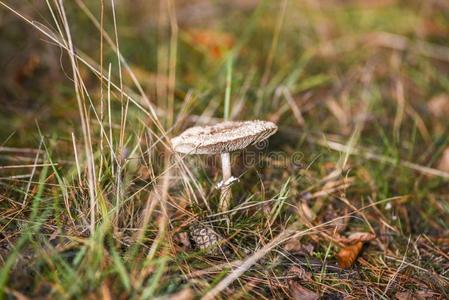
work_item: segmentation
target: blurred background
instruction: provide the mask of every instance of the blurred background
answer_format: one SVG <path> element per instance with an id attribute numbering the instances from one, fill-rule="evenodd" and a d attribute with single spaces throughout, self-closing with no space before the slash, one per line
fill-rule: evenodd
<path id="1" fill-rule="evenodd" d="M 402 141 L 408 140 L 417 124 L 419 132 L 415 137 L 429 142 L 439 137 L 446 127 L 439 119 L 447 112 L 447 68 L 448 4 L 443 0 L 421 1 L 372 0 L 362 1 L 327 0 L 319 1 L 175 1 L 171 3 L 137 0 L 132 3 L 118 0 L 116 12 L 120 50 L 134 72 L 146 95 L 162 109 L 166 100 L 161 93 L 167 93 L 171 54 L 176 57 L 175 115 L 187 93 L 195 90 L 196 104 L 190 109 L 198 114 L 209 104 L 211 111 L 222 109 L 213 103 L 221 101 L 224 91 L 224 57 L 231 48 L 236 52 L 233 83 L 236 98 L 241 95 L 246 97 L 245 107 L 235 111 L 234 118 L 241 119 L 256 112 L 271 115 L 289 124 L 297 124 L 297 117 L 282 103 L 273 100 L 274 89 L 282 85 L 286 85 L 307 121 L 304 126 L 322 131 L 336 131 L 343 134 L 351 133 L 351 124 L 359 117 L 365 103 L 370 102 L 370 119 L 383 126 L 393 125 L 398 104 L 404 98 L 403 122 L 410 122 L 411 126 L 400 126 Z M 1 79 L 0 83 L 1 119 L 0 132 L 3 139 L 11 135 L 10 143 L 23 145 L 33 143 L 30 137 L 36 134 L 36 120 L 47 134 L 56 128 L 76 127 L 77 111 L 67 54 L 32 26 L 2 6 L 0 24 L 1 43 L 0 52 Z M 77 50 L 98 64 L 100 56 L 100 33 L 92 19 L 99 19 L 100 1 L 79 1 L 65 2 L 69 24 Z M 47 31 L 57 30 L 46 4 L 22 1 L 9 4 L 33 22 L 35 26 Z M 105 1 L 104 29 L 114 41 L 114 28 L 110 1 Z M 105 46 L 103 64 L 105 71 L 111 62 L 112 76 L 117 76 L 117 59 L 110 47 Z M 86 83 L 93 93 L 99 94 L 98 79 L 80 65 Z M 170 53 L 170 37 L 176 33 L 176 54 Z M 132 80 L 124 73 L 124 83 L 132 86 Z M 254 105 L 258 97 L 263 97 L 263 104 Z"/>

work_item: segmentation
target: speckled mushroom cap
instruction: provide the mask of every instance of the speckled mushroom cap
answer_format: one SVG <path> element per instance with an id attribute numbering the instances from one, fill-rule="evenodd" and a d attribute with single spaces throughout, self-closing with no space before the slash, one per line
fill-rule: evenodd
<path id="1" fill-rule="evenodd" d="M 277 131 L 277 127 L 273 122 L 254 120 L 256 121 L 229 121 L 210 126 L 198 126 L 190 128 L 171 140 L 172 146 L 176 152 L 191 154 L 215 154 L 231 152 L 236 150 L 243 149 L 250 145 L 266 139 Z"/>

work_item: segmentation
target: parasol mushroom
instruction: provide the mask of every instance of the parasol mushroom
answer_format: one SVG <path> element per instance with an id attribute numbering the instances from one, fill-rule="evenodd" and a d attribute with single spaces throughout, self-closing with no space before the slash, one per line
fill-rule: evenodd
<path id="1" fill-rule="evenodd" d="M 181 134 L 171 140 L 173 148 L 176 152 L 187 154 L 221 154 L 221 160 L 223 177 L 222 181 L 219 185 L 221 189 L 220 203 L 219 206 L 220 211 L 225 211 L 228 209 L 231 196 L 230 189 L 230 185 L 235 179 L 232 175 L 231 171 L 230 152 L 242 149 L 266 139 L 277 131 L 277 127 L 273 122 L 255 120 L 253 121 L 228 121 L 209 126 L 198 126 L 187 129 Z"/>

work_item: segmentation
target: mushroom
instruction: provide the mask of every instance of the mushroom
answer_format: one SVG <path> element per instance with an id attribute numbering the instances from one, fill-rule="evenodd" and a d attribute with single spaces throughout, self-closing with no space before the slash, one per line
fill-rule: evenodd
<path id="1" fill-rule="evenodd" d="M 277 131 L 277 127 L 274 123 L 266 121 L 255 120 L 253 121 L 228 121 L 209 126 L 198 126 L 187 129 L 181 134 L 171 140 L 173 148 L 176 152 L 187 154 L 221 154 L 222 171 L 223 175 L 222 181 L 219 185 L 221 192 L 219 208 L 221 212 L 227 211 L 231 197 L 230 189 L 230 185 L 235 179 L 232 175 L 231 171 L 230 152 L 242 149 L 266 139 Z"/>

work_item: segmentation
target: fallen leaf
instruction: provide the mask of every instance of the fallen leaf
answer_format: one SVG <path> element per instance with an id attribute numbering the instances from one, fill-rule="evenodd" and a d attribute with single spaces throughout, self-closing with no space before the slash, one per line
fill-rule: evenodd
<path id="1" fill-rule="evenodd" d="M 302 245 L 299 239 L 291 239 L 286 243 L 285 243 L 284 247 L 283 247 L 285 251 L 292 253 L 300 252 L 302 249 Z"/>
<path id="2" fill-rule="evenodd" d="M 374 240 L 376 237 L 376 235 L 372 233 L 366 232 L 353 232 L 347 237 L 341 237 L 337 238 L 338 241 L 345 244 L 353 244 L 357 242 L 364 242 Z"/>
<path id="3" fill-rule="evenodd" d="M 325 222 L 332 222 L 332 226 L 334 226 L 333 232 L 334 231 L 340 233 L 344 231 L 347 227 L 349 222 L 348 210 L 346 209 L 342 212 L 341 213 L 335 208 L 329 205 L 324 213 L 323 218 L 324 223 Z"/>
<path id="4" fill-rule="evenodd" d="M 293 299 L 300 300 L 315 300 L 319 299 L 319 295 L 316 293 L 302 286 L 298 283 L 292 280 L 288 281 L 290 295 Z"/>
<path id="5" fill-rule="evenodd" d="M 438 163 L 437 168 L 442 171 L 449 172 L 449 147 L 447 147 L 443 152 L 441 157 Z"/>
<path id="6" fill-rule="evenodd" d="M 284 250 L 290 253 L 299 254 L 305 256 L 311 256 L 314 249 L 313 245 L 309 244 L 303 244 L 297 239 L 291 239 L 283 246 Z"/>
<path id="7" fill-rule="evenodd" d="M 204 51 L 208 55 L 215 59 L 221 59 L 225 53 L 233 47 L 235 42 L 233 36 L 228 33 L 211 30 L 197 29 L 191 29 L 186 34 L 187 38 L 192 45 L 198 47 Z"/>
<path id="8" fill-rule="evenodd" d="M 359 241 L 354 244 L 350 246 L 342 248 L 336 256 L 338 263 L 341 268 L 349 268 L 353 265 L 357 258 L 363 246 L 363 242 Z"/>

